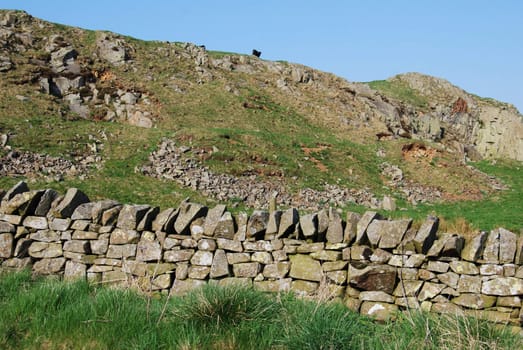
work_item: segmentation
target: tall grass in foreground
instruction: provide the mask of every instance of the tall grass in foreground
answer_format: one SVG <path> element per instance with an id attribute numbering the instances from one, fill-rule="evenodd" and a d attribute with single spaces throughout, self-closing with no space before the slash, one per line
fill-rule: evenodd
<path id="1" fill-rule="evenodd" d="M 417 313 L 400 315 L 397 321 L 384 324 L 379 324 L 350 311 L 341 304 L 316 302 L 299 299 L 290 294 L 266 294 L 244 287 L 221 287 L 209 285 L 183 297 L 153 298 L 127 291 L 95 287 L 84 282 L 66 283 L 50 279 L 32 279 L 30 272 L 0 274 L 0 349 L 303 349 L 405 349 L 414 346 L 419 349 L 517 349 L 523 346 L 520 336 L 486 322 L 473 319 Z"/>

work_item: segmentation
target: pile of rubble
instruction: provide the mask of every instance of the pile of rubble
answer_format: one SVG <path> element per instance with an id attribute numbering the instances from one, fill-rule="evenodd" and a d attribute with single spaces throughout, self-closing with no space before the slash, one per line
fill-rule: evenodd
<path id="1" fill-rule="evenodd" d="M 241 202 L 248 207 L 259 208 L 266 207 L 273 197 L 277 197 L 278 204 L 305 210 L 315 210 L 328 206 L 343 206 L 350 202 L 373 208 L 379 208 L 381 203 L 369 190 L 359 190 L 342 188 L 338 186 L 326 184 L 323 191 L 306 188 L 301 190 L 297 193 L 292 193 L 281 183 L 260 179 L 256 175 L 238 176 L 214 173 L 194 158 L 190 156 L 191 148 L 184 146 L 177 146 L 173 140 L 165 139 L 160 144 L 157 151 L 153 152 L 149 158 L 149 163 L 135 170 L 149 176 L 173 180 L 184 186 L 189 187 L 209 197 L 222 201 Z"/>

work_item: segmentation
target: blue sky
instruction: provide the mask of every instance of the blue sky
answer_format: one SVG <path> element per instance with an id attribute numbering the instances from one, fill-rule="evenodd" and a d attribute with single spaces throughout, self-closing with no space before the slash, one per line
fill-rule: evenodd
<path id="1" fill-rule="evenodd" d="M 13 8 L 26 10 L 32 15 L 49 21 L 91 29 L 104 29 L 146 40 L 183 41 L 206 45 L 210 50 L 250 53 L 254 47 L 262 52 L 262 59 L 283 60 L 303 64 L 341 76 L 351 81 L 367 81 L 384 79 L 399 73 L 415 71 L 444 78 L 472 93 L 511 103 L 523 112 L 523 0 L 381 0 L 354 1 L 350 0 L 242 0 L 149 0 L 145 1 L 105 0 L 76 1 L 72 0 L 0 0 L 0 8 Z"/>

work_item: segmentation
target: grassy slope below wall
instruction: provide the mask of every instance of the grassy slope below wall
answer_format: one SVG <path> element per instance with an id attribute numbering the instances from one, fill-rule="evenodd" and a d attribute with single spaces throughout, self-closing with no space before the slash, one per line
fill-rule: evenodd
<path id="1" fill-rule="evenodd" d="M 64 283 L 51 279 L 33 279 L 29 272 L 0 274 L 0 348 L 5 349 L 209 349 L 404 349 L 414 346 L 419 349 L 515 349 L 523 347 L 522 338 L 509 330 L 479 320 L 416 313 L 403 315 L 393 322 L 378 324 L 349 310 L 340 304 L 300 300 L 289 294 L 267 295 L 252 289 L 208 286 L 181 298 L 153 298 L 127 291 L 92 286 L 84 282 Z"/>

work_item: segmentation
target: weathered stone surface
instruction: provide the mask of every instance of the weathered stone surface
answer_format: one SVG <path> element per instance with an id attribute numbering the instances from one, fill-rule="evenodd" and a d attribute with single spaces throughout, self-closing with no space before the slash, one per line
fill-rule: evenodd
<path id="1" fill-rule="evenodd" d="M 340 215 L 337 210 L 333 208 L 329 208 L 329 223 L 328 228 L 326 234 L 326 238 L 327 242 L 332 243 L 339 243 L 343 242 L 344 234 L 344 230 L 342 220 Z"/>
<path id="2" fill-rule="evenodd" d="M 77 240 L 94 240 L 98 238 L 100 233 L 91 231 L 86 231 L 75 230 L 72 234 L 72 239 Z"/>
<path id="3" fill-rule="evenodd" d="M 372 253 L 368 259 L 372 262 L 382 264 L 388 263 L 392 256 L 392 253 L 389 252 L 380 248 L 376 248 Z M 363 258 L 366 259 L 368 258 Z"/>
<path id="4" fill-rule="evenodd" d="M 84 240 L 72 240 L 64 242 L 63 249 L 65 251 L 80 253 L 85 254 L 89 254 L 90 252 L 90 245 L 88 241 Z"/>
<path id="5" fill-rule="evenodd" d="M 146 262 L 151 261 L 159 261 L 162 256 L 162 250 L 159 241 L 145 241 L 141 240 L 137 245 L 136 258 L 137 261 L 142 261 Z"/>
<path id="6" fill-rule="evenodd" d="M 29 228 L 30 228 L 38 230 L 44 230 L 48 228 L 48 223 L 46 217 L 28 216 L 23 220 L 23 225 Z"/>
<path id="7" fill-rule="evenodd" d="M 33 215 L 35 210 L 44 191 L 31 191 L 19 193 L 14 196 L 8 201 L 2 201 L 0 205 L 0 212 L 7 214 L 16 214 L 22 216 Z"/>
<path id="8" fill-rule="evenodd" d="M 281 218 L 283 212 L 279 210 L 271 210 L 273 211 L 269 211 L 269 219 L 267 225 L 265 236 L 266 238 L 264 239 L 269 239 L 266 237 L 272 236 L 276 236 L 279 230 Z"/>
<path id="9" fill-rule="evenodd" d="M 481 288 L 481 293 L 486 295 L 507 296 L 514 296 L 523 294 L 523 280 L 518 278 L 512 277 L 498 277 L 487 281 L 483 281 Z"/>
<path id="10" fill-rule="evenodd" d="M 272 257 L 271 253 L 267 252 L 254 252 L 251 256 L 251 261 L 256 262 L 258 262 L 265 265 L 271 263 L 272 261 Z"/>
<path id="11" fill-rule="evenodd" d="M 482 264 L 479 269 L 480 271 L 480 275 L 487 276 L 494 275 L 498 275 L 503 276 L 503 266 L 494 264 Z"/>
<path id="12" fill-rule="evenodd" d="M 114 270 L 116 271 L 111 271 L 103 272 L 102 275 L 102 283 L 108 285 L 119 286 L 124 287 L 128 286 L 128 277 L 126 273 L 122 271 L 118 270 L 118 271 Z"/>
<path id="13" fill-rule="evenodd" d="M 36 258 L 54 258 L 62 256 L 63 252 L 61 243 L 34 242 L 33 242 L 29 248 L 28 252 L 31 257 Z"/>
<path id="14" fill-rule="evenodd" d="M 413 280 L 404 280 L 402 281 L 400 280 L 392 294 L 395 296 L 400 297 L 411 297 L 417 295 L 418 292 L 422 286 L 424 282 L 423 281 Z"/>
<path id="15" fill-rule="evenodd" d="M 110 236 L 110 244 L 114 245 L 125 244 L 131 244 L 136 243 L 138 242 L 140 238 L 140 234 L 136 231 L 132 229 L 122 229 L 116 228 L 118 229 L 114 229 Z"/>
<path id="16" fill-rule="evenodd" d="M 515 257 L 517 246 L 517 235 L 503 228 L 498 228 L 499 234 L 499 262 L 502 264 L 513 263 Z"/>
<path id="17" fill-rule="evenodd" d="M 47 275 L 52 274 L 56 274 L 62 271 L 66 262 L 66 259 L 62 257 L 58 258 L 44 258 L 34 263 L 33 268 L 33 272 L 37 274 Z"/>
<path id="18" fill-rule="evenodd" d="M 329 283 L 339 285 L 344 285 L 347 280 L 347 271 L 327 271 L 329 272 L 325 272 L 325 274 Z"/>
<path id="19" fill-rule="evenodd" d="M 71 219 L 68 218 L 64 219 L 56 218 L 54 218 L 49 221 L 49 228 L 52 230 L 57 231 L 61 231 L 61 232 L 65 231 L 69 229 L 71 225 Z"/>
<path id="20" fill-rule="evenodd" d="M 125 63 L 130 57 L 128 50 L 123 39 L 116 37 L 112 34 L 111 34 L 101 32 L 97 34 L 96 43 L 96 47 L 98 55 L 103 59 L 116 66 L 119 66 Z"/>
<path id="21" fill-rule="evenodd" d="M 461 258 L 465 260 L 474 262 L 478 260 L 481 256 L 484 248 L 487 237 L 487 233 L 483 231 L 475 236 L 468 242 L 465 245 L 461 254 Z"/>
<path id="22" fill-rule="evenodd" d="M 250 262 L 251 261 L 251 257 L 250 253 L 226 253 L 227 257 L 228 263 L 232 265 L 233 264 L 239 263 Z"/>
<path id="23" fill-rule="evenodd" d="M 221 249 L 218 249 L 214 254 L 214 256 L 210 271 L 210 278 L 218 278 L 226 276 L 230 275 L 229 274 L 229 265 L 227 259 L 227 257 L 225 251 Z"/>
<path id="24" fill-rule="evenodd" d="M 350 248 L 350 260 L 369 260 L 371 255 L 372 255 L 372 251 L 369 247 L 361 245 L 362 246 L 354 246 Z"/>
<path id="25" fill-rule="evenodd" d="M 124 244 L 122 245 L 110 245 L 109 244 L 108 249 L 106 254 L 107 258 L 119 259 L 133 257 L 136 255 L 136 249 L 137 245 L 135 244 Z"/>
<path id="26" fill-rule="evenodd" d="M 207 207 L 201 205 L 196 203 L 182 203 L 179 209 L 179 213 L 174 225 L 175 233 L 182 234 L 188 234 L 189 232 L 190 225 L 194 220 L 205 216 L 207 212 Z"/>
<path id="27" fill-rule="evenodd" d="M 495 304 L 496 300 L 496 296 L 492 296 L 477 294 L 461 294 L 461 295 L 452 299 L 451 302 L 458 305 L 468 308 L 479 310 L 479 309 L 483 309 L 491 307 Z"/>
<path id="28" fill-rule="evenodd" d="M 116 224 L 119 216 L 120 210 L 121 212 L 122 206 L 119 206 L 119 205 L 103 211 L 100 222 L 101 225 L 106 226 L 111 226 Z"/>
<path id="29" fill-rule="evenodd" d="M 11 227 L 13 227 L 8 225 L 20 225 L 22 221 L 23 218 L 21 216 L 17 215 L 6 214 L 0 213 L 0 232 L 11 232 Z"/>
<path id="30" fill-rule="evenodd" d="M 289 276 L 293 278 L 310 281 L 321 281 L 323 274 L 320 262 L 315 260 L 308 255 L 298 254 L 296 255 L 290 256 L 291 267 L 290 271 Z"/>
<path id="31" fill-rule="evenodd" d="M 112 200 L 100 200 L 102 201 L 93 202 L 93 205 L 91 209 L 91 218 L 93 222 L 93 223 L 100 224 L 102 219 L 102 216 L 105 211 L 115 207 L 121 207 L 120 203 L 116 201 Z"/>
<path id="32" fill-rule="evenodd" d="M 14 237 L 12 233 L 4 233 L 0 234 L 0 258 L 9 258 L 13 257 L 14 247 L 15 249 L 14 242 Z"/>
<path id="33" fill-rule="evenodd" d="M 460 276 L 457 289 L 459 293 L 480 293 L 481 291 L 481 279 L 479 276 L 461 275 Z"/>
<path id="34" fill-rule="evenodd" d="M 261 291 L 266 292 L 275 292 L 273 293 L 282 292 L 287 292 L 291 290 L 292 279 L 291 278 L 287 278 L 285 279 L 281 279 L 273 281 L 258 281 L 253 284 L 255 288 Z"/>
<path id="35" fill-rule="evenodd" d="M 71 261 L 67 261 L 65 265 L 64 275 L 64 279 L 69 280 L 85 279 L 87 275 L 86 271 L 87 269 L 86 265 L 78 262 Z"/>
<path id="36" fill-rule="evenodd" d="M 356 235 L 355 244 L 367 244 L 368 240 L 366 235 L 366 231 L 370 223 L 375 219 L 379 219 L 380 217 L 378 213 L 372 211 L 368 211 L 364 213 L 364 214 L 361 218 L 357 224 L 356 229 Z"/>
<path id="37" fill-rule="evenodd" d="M 397 305 L 381 302 L 364 301 L 361 305 L 360 309 L 360 313 L 374 318 L 377 320 L 384 321 L 394 317 L 398 309 Z"/>
<path id="38" fill-rule="evenodd" d="M 350 285 L 361 290 L 372 291 L 382 291 L 389 294 L 392 293 L 396 284 L 397 272 L 396 268 L 388 265 L 378 265 L 368 266 L 362 269 L 356 269 L 353 265 L 349 265 L 348 279 Z"/>
<path id="39" fill-rule="evenodd" d="M 433 304 L 431 308 L 431 312 L 433 312 L 443 314 L 448 314 L 458 316 L 464 316 L 464 311 L 457 305 L 453 303 L 449 302 L 437 302 Z"/>
<path id="40" fill-rule="evenodd" d="M 152 230 L 156 232 L 157 231 L 163 231 L 169 234 L 175 233 L 174 232 L 174 230 L 172 226 L 173 225 L 178 213 L 174 208 L 168 208 L 158 213 L 152 224 Z M 170 220 L 172 230 L 168 231 L 167 224 Z M 175 216 L 173 219 L 173 215 Z"/>
<path id="41" fill-rule="evenodd" d="M 477 266 L 474 264 L 470 262 L 462 261 L 453 261 L 449 264 L 452 271 L 458 274 L 476 275 L 479 274 L 479 270 Z"/>
<path id="42" fill-rule="evenodd" d="M 198 250 L 205 251 L 211 251 L 211 252 L 216 250 L 217 244 L 215 240 L 211 239 L 202 239 L 197 243 Z"/>
<path id="43" fill-rule="evenodd" d="M 5 193 L 2 199 L 2 202 L 11 200 L 14 197 L 18 194 L 24 193 L 29 191 L 29 187 L 25 181 L 19 181 Z"/>
<path id="44" fill-rule="evenodd" d="M 243 246 L 241 242 L 239 241 L 221 238 L 218 238 L 216 242 L 219 249 L 222 249 L 227 251 L 238 252 L 242 252 L 243 250 Z"/>
<path id="45" fill-rule="evenodd" d="M 233 267 L 233 273 L 235 277 L 247 277 L 252 278 L 256 277 L 259 272 L 261 267 L 259 263 L 255 262 L 249 262 L 247 263 L 242 263 L 234 264 Z"/>
<path id="46" fill-rule="evenodd" d="M 319 284 L 318 282 L 315 282 L 303 280 L 292 280 L 291 285 L 291 291 L 300 296 L 305 296 L 310 295 L 314 293 L 318 290 Z"/>
<path id="47" fill-rule="evenodd" d="M 500 244 L 499 239 L 499 230 L 493 230 L 488 234 L 483 253 L 483 259 L 488 263 L 492 263 L 496 264 L 499 263 L 499 248 Z"/>
<path id="48" fill-rule="evenodd" d="M 225 212 L 221 217 L 218 222 L 214 231 L 214 237 L 221 238 L 231 239 L 235 238 L 236 227 L 234 218 L 230 212 Z"/>
<path id="49" fill-rule="evenodd" d="M 352 212 L 347 212 L 346 217 L 346 226 L 345 228 L 343 242 L 346 243 L 351 243 L 356 239 L 357 233 L 357 225 L 360 220 L 361 220 L 361 216 L 359 214 Z"/>
<path id="50" fill-rule="evenodd" d="M 91 240 L 90 243 L 90 247 L 91 251 L 93 254 L 102 255 L 106 253 L 108 248 L 109 243 L 109 239 L 100 239 L 98 240 Z"/>
<path id="51" fill-rule="evenodd" d="M 459 279 L 459 275 L 453 272 L 445 272 L 447 273 L 438 274 L 437 277 L 441 282 L 452 288 L 457 288 Z"/>
<path id="52" fill-rule="evenodd" d="M 435 261 L 429 261 L 428 264 L 427 269 L 430 271 L 441 273 L 444 273 L 448 271 L 450 266 L 449 263 L 445 262 Z"/>
<path id="53" fill-rule="evenodd" d="M 214 256 L 213 252 L 205 251 L 196 251 L 190 260 L 191 264 L 201 266 L 211 266 L 213 261 L 213 256 Z"/>
<path id="54" fill-rule="evenodd" d="M 207 236 L 213 237 L 216 228 L 220 220 L 226 209 L 226 205 L 220 204 L 213 208 L 208 210 L 204 223 L 204 234 Z M 234 235 L 234 232 L 231 233 Z"/>
<path id="55" fill-rule="evenodd" d="M 521 307 L 522 305 L 522 301 L 521 297 L 517 296 L 499 296 L 497 299 L 496 305 L 498 306 L 507 307 Z"/>
<path id="56" fill-rule="evenodd" d="M 348 263 L 347 261 L 333 261 L 331 262 L 327 261 L 322 264 L 322 268 L 324 272 L 340 270 L 346 270 Z"/>
<path id="57" fill-rule="evenodd" d="M 146 213 L 152 208 L 148 205 L 131 205 L 125 204 L 121 209 L 119 213 L 117 222 L 115 227 L 125 230 L 135 230 L 140 222 L 144 217 Z"/>
<path id="58" fill-rule="evenodd" d="M 2 262 L 2 268 L 12 269 L 19 270 L 26 268 L 28 268 L 31 264 L 31 259 L 32 258 L 29 257 L 25 258 L 14 258 L 8 259 Z"/>
<path id="59" fill-rule="evenodd" d="M 409 219 L 410 220 L 403 220 L 387 221 L 383 223 L 381 237 L 379 241 L 379 248 L 386 249 L 394 248 L 398 246 L 402 241 L 404 236 L 413 221 Z"/>
<path id="60" fill-rule="evenodd" d="M 246 236 L 249 238 L 256 237 L 265 234 L 269 218 L 269 212 L 259 210 L 255 210 L 249 219 L 247 226 L 247 232 Z"/>
<path id="61" fill-rule="evenodd" d="M 136 230 L 141 231 L 147 231 L 152 229 L 152 224 L 159 212 L 159 207 L 151 207 L 145 214 L 143 218 L 141 219 L 137 225 Z"/>
<path id="62" fill-rule="evenodd" d="M 328 228 L 329 222 L 329 215 L 327 210 L 323 209 L 317 213 L 317 220 L 318 224 L 317 225 L 318 235 L 323 236 L 326 232 Z"/>
<path id="63" fill-rule="evenodd" d="M 340 260 L 342 256 L 341 252 L 337 251 L 326 250 L 322 250 L 320 251 L 314 252 L 309 255 L 314 259 L 322 261 L 335 261 Z"/>
<path id="64" fill-rule="evenodd" d="M 59 195 L 57 191 L 50 189 L 46 189 L 48 190 L 45 190 L 40 199 L 34 211 L 34 215 L 37 216 L 46 216 L 49 212 L 51 208 L 51 204 L 57 199 Z"/>
<path id="65" fill-rule="evenodd" d="M 314 214 L 309 214 L 300 216 L 300 220 L 299 221 L 303 236 L 306 238 L 310 238 L 315 236 L 317 234 L 318 218 L 316 213 L 312 213 Z"/>
<path id="66" fill-rule="evenodd" d="M 394 297 L 384 292 L 380 291 L 364 291 L 359 294 L 359 299 L 363 301 L 367 301 L 382 302 L 393 304 L 394 302 Z"/>
<path id="67" fill-rule="evenodd" d="M 436 239 L 436 234 L 439 224 L 439 220 L 437 217 L 429 216 L 424 222 L 420 228 L 417 232 L 413 240 L 416 252 L 426 254 Z"/>
<path id="68" fill-rule="evenodd" d="M 269 264 L 264 267 L 263 272 L 263 276 L 266 278 L 271 278 L 280 279 L 285 278 L 290 270 L 290 263 L 288 262 L 278 262 L 270 264 Z"/>
<path id="69" fill-rule="evenodd" d="M 208 278 L 210 271 L 210 267 L 208 266 L 203 266 L 193 265 L 188 267 L 188 278 L 191 279 L 204 280 Z"/>
<path id="70" fill-rule="evenodd" d="M 309 253 L 316 252 L 320 251 L 324 249 L 325 245 L 323 242 L 317 242 L 315 243 L 305 243 L 297 247 L 296 250 L 297 253 Z"/>
<path id="71" fill-rule="evenodd" d="M 189 261 L 192 257 L 194 255 L 195 251 L 191 249 L 185 249 L 183 250 L 176 250 L 166 251 L 165 250 L 163 259 L 167 262 L 174 262 Z"/>
<path id="72" fill-rule="evenodd" d="M 428 299 L 431 299 L 438 295 L 446 286 L 446 285 L 438 283 L 425 282 L 418 296 L 419 301 L 424 301 Z"/>
<path id="73" fill-rule="evenodd" d="M 80 205 L 84 203 L 89 202 L 89 197 L 81 191 L 75 188 L 71 188 L 67 190 L 67 191 L 64 197 L 56 207 L 52 211 L 52 216 L 59 218 L 66 218 L 71 216 L 76 208 Z"/>
<path id="74" fill-rule="evenodd" d="M 96 203 L 94 202 L 89 202 L 81 204 L 74 210 L 74 211 L 71 216 L 72 221 L 73 220 L 91 220 L 92 218 L 93 209 Z"/>
<path id="75" fill-rule="evenodd" d="M 281 216 L 279 228 L 277 237 L 287 237 L 290 233 L 294 232 L 296 224 L 299 222 L 299 217 L 298 212 L 296 208 L 288 208 Z"/>

